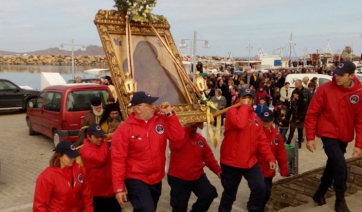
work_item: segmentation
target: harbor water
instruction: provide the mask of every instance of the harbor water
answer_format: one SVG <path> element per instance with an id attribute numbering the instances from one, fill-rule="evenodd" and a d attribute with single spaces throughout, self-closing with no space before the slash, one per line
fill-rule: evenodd
<path id="1" fill-rule="evenodd" d="M 49 72 L 59 73 L 64 79 L 66 81 L 73 78 L 72 73 L 71 66 L 41 66 L 19 65 L 0 65 L 0 79 L 7 79 L 11 81 L 20 86 L 29 86 L 37 90 L 41 90 L 41 72 L 46 72 L 51 73 Z M 75 77 L 79 76 L 83 78 L 93 78 L 96 76 L 88 74 L 84 74 L 85 70 L 96 68 L 106 68 L 108 67 L 86 66 L 76 66 L 75 69 Z"/>

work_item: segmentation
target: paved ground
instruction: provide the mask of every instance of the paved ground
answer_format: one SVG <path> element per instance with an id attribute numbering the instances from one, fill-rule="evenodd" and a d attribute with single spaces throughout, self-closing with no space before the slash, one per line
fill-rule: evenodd
<path id="1" fill-rule="evenodd" d="M 38 175 L 48 164 L 53 148 L 53 143 L 51 139 L 41 135 L 29 136 L 24 113 L 13 112 L 11 113 L 0 113 L 0 128 L 2 131 L 0 138 L 0 158 L 1 162 L 0 185 L 0 212 L 9 212 L 13 211 L 28 212 L 32 211 L 32 205 L 35 182 Z M 313 154 L 306 150 L 305 145 L 300 151 L 300 165 L 299 169 L 301 173 L 325 165 L 326 157 L 323 151 L 321 141 L 317 139 L 317 152 Z M 242 181 L 238 191 L 237 199 L 234 205 L 233 211 L 246 211 L 246 204 L 249 194 L 249 190 L 245 181 Z M 169 204 L 169 186 L 164 179 L 162 195 L 158 207 L 158 212 L 167 212 L 171 211 Z M 222 187 L 219 179 L 207 169 L 205 169 L 208 176 L 213 185 L 215 185 L 220 196 L 215 199 L 209 211 L 213 212 L 217 210 L 218 205 L 222 191 Z M 347 151 L 347 157 L 351 156 L 353 144 L 350 144 Z M 219 159 L 220 146 L 213 151 L 217 159 Z M 132 207 L 128 204 L 123 211 L 132 212 Z M 190 207 L 196 198 L 192 195 Z M 206 128 L 201 132 L 206 136 Z M 276 180 L 281 177 L 275 177 Z"/>

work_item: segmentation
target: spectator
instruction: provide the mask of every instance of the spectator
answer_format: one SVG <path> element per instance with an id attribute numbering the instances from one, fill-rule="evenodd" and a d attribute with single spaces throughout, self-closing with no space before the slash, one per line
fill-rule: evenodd
<path id="1" fill-rule="evenodd" d="M 285 84 L 285 76 L 286 75 L 282 74 L 282 72 L 278 72 L 277 81 L 277 85 L 281 90 L 282 86 L 283 88 Z"/>
<path id="2" fill-rule="evenodd" d="M 214 95 L 215 97 L 215 88 L 214 90 L 212 82 L 208 82 L 207 84 L 207 88 L 204 92 L 206 98 L 209 99 L 211 99 Z"/>
<path id="3" fill-rule="evenodd" d="M 304 88 L 302 84 L 302 81 L 299 79 L 298 78 L 295 82 L 295 87 L 296 85 L 295 91 L 294 89 L 293 93 L 299 91 L 301 91 L 302 92 L 303 100 L 306 105 L 306 107 L 305 114 L 307 111 L 307 109 L 311 100 L 311 93 L 309 89 L 308 88 Z"/>
<path id="4" fill-rule="evenodd" d="M 288 108 L 289 106 L 292 94 L 292 90 L 289 88 L 290 84 L 289 82 L 286 82 L 284 86 L 281 88 L 280 93 L 280 99 L 283 103 L 284 106 L 285 104 Z"/>
<path id="5" fill-rule="evenodd" d="M 278 101 L 280 101 L 281 94 L 280 93 L 280 89 L 279 87 L 275 87 L 273 91 L 273 93 L 272 98 L 273 96 L 272 103 L 273 101 L 272 105 L 275 106 L 276 106 Z"/>
<path id="6" fill-rule="evenodd" d="M 269 96 L 271 96 L 271 98 L 268 98 L 267 96 L 266 101 L 267 106 L 269 106 L 271 102 L 269 102 L 273 99 L 273 95 L 272 97 L 273 93 L 274 87 L 272 87 L 271 82 L 268 77 L 267 79 L 266 77 L 266 81 L 265 79 L 266 83 L 264 85 L 264 89 Z"/>
<path id="7" fill-rule="evenodd" d="M 316 86 L 314 82 L 310 82 L 308 85 L 308 89 L 310 90 L 311 94 L 312 98 L 313 97 L 316 91 Z"/>
<path id="8" fill-rule="evenodd" d="M 238 88 L 235 84 L 231 89 L 231 91 L 230 89 L 232 97 L 231 101 L 231 105 L 237 104 L 239 101 L 239 99 L 238 94 L 239 96 Z"/>
<path id="9" fill-rule="evenodd" d="M 286 106 L 282 106 L 282 107 L 280 111 L 281 112 L 280 116 L 278 120 L 279 130 L 282 136 L 284 143 L 287 141 L 286 134 L 289 129 L 289 116 L 287 116 L 288 112 L 288 110 Z"/>
<path id="10" fill-rule="evenodd" d="M 248 88 L 248 84 L 247 84 L 245 79 L 244 78 L 240 78 L 238 88 L 239 90 Z"/>
<path id="11" fill-rule="evenodd" d="M 303 140 L 304 121 L 307 109 L 307 105 L 304 101 L 303 93 L 299 90 L 295 90 L 294 92 L 293 90 L 293 96 L 291 104 L 290 132 L 288 137 L 287 144 L 290 144 L 292 139 L 293 139 L 295 130 L 296 129 L 298 130 L 298 134 L 299 148 L 301 148 L 301 144 Z"/>
<path id="12" fill-rule="evenodd" d="M 260 117 L 261 114 L 265 111 L 269 109 L 269 107 L 265 104 L 266 102 L 264 98 L 262 98 L 261 97 L 260 102 L 257 106 L 255 110 L 255 113 Z"/>
<path id="13" fill-rule="evenodd" d="M 223 95 L 222 97 L 222 91 L 219 89 L 215 89 L 215 97 L 214 95 L 211 99 L 211 101 L 217 104 L 217 109 L 220 110 L 221 110 L 227 107 L 227 104 L 226 99 Z M 225 114 L 223 114 L 221 120 L 221 125 L 223 125 L 223 121 L 225 117 Z M 216 120 L 214 123 L 214 126 L 216 126 Z"/>
<path id="14" fill-rule="evenodd" d="M 266 92 L 263 87 L 260 87 L 256 93 L 257 100 L 256 104 L 260 104 L 260 99 L 262 98 L 266 99 L 267 98 L 273 99 L 271 98 L 273 97 L 266 93 Z"/>
<path id="15" fill-rule="evenodd" d="M 82 83 L 82 78 L 79 76 L 77 76 L 75 80 L 75 83 Z"/>
<path id="16" fill-rule="evenodd" d="M 278 131 L 279 125 L 278 121 L 281 114 L 282 102 L 279 100 L 278 99 L 276 106 L 274 106 L 273 114 L 274 118 L 275 129 L 277 129 Z"/>
<path id="17" fill-rule="evenodd" d="M 307 77 L 303 77 L 302 81 L 302 85 L 303 87 L 308 89 L 308 87 L 309 77 L 305 76 Z"/>
<path id="18" fill-rule="evenodd" d="M 221 78 L 218 82 L 217 87 L 217 88 L 221 90 L 224 97 L 225 97 L 227 105 L 227 107 L 230 106 L 231 100 L 231 95 L 228 87 Z"/>

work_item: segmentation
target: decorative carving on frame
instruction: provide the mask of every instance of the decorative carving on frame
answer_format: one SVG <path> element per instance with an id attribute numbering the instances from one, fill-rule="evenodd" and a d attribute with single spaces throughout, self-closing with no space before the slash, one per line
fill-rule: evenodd
<path id="1" fill-rule="evenodd" d="M 130 22 L 122 15 L 114 10 L 99 10 L 95 17 L 94 22 L 97 28 L 109 65 L 113 80 L 117 93 L 120 105 L 122 109 L 122 114 L 125 118 L 129 116 L 129 108 L 130 96 L 126 93 L 125 82 L 125 73 L 129 71 L 132 77 L 137 83 L 138 89 L 149 93 L 153 96 L 159 96 L 161 101 L 165 100 L 170 102 L 174 110 L 183 124 L 193 122 L 206 122 L 206 113 L 202 111 L 197 96 L 197 91 L 192 83 L 189 79 L 183 66 L 182 61 L 170 31 L 170 26 L 166 19 L 162 16 L 157 16 L 158 23 L 146 23 Z M 133 58 L 129 61 L 128 55 L 133 55 Z M 127 33 L 132 35 L 127 37 Z"/>

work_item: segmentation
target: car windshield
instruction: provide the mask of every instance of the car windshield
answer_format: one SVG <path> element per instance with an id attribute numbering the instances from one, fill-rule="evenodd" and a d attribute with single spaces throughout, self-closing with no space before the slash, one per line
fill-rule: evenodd
<path id="1" fill-rule="evenodd" d="M 329 79 L 319 78 L 319 86 L 327 82 L 332 81 Z"/>
<path id="2" fill-rule="evenodd" d="M 107 90 L 88 90 L 86 91 L 73 91 L 68 93 L 67 100 L 67 111 L 80 111 L 91 110 L 91 106 L 90 99 L 97 96 L 101 98 L 102 104 L 105 107 L 109 94 Z"/>

